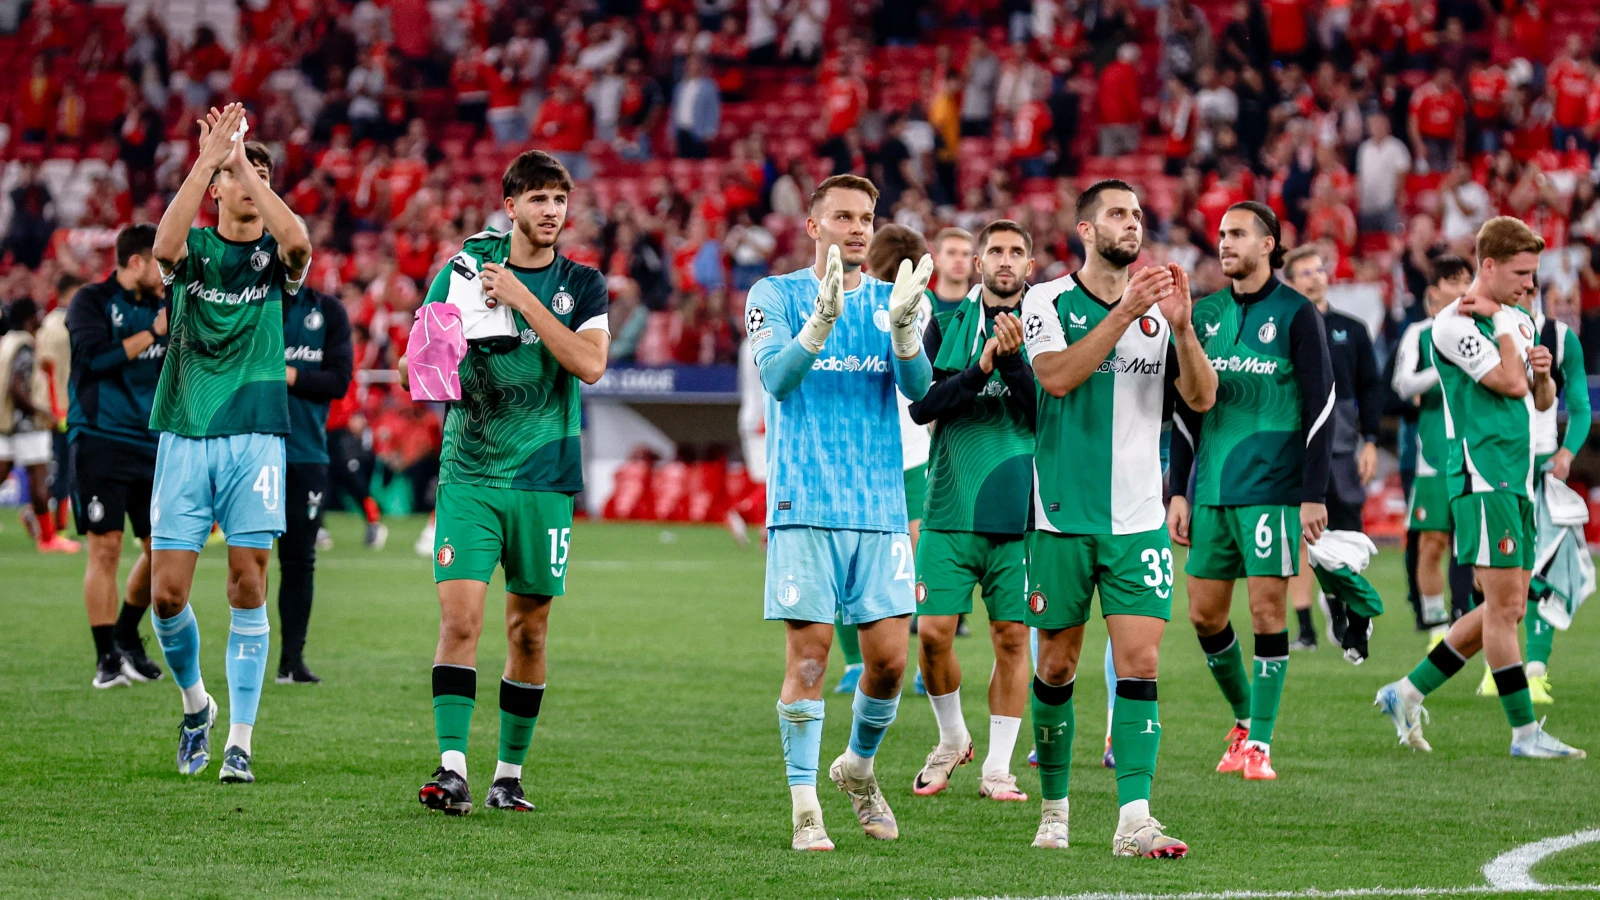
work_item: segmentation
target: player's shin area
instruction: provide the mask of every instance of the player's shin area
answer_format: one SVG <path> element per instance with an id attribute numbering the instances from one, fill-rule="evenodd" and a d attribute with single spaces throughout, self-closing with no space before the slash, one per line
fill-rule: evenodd
<path id="1" fill-rule="evenodd" d="M 886 699 L 898 696 L 906 664 L 909 639 L 909 616 L 896 616 L 860 625 L 858 631 L 864 667 L 860 688 L 867 696 Z M 786 669 L 780 702 L 787 704 L 800 700 L 821 700 L 823 693 L 823 683 L 833 636 L 833 624 L 788 620 L 786 624 Z"/>

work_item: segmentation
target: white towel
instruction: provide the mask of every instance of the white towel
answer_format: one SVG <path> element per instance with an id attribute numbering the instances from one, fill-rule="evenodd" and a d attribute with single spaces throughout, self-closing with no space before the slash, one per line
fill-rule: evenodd
<path id="1" fill-rule="evenodd" d="M 1329 571 L 1347 569 L 1354 573 L 1361 573 L 1369 564 L 1371 558 L 1378 550 L 1369 537 L 1358 531 L 1331 531 L 1324 531 L 1317 543 L 1308 545 L 1308 557 L 1313 564 Z"/>
<path id="2" fill-rule="evenodd" d="M 477 260 L 470 253 L 460 253 L 450 260 L 450 280 L 447 302 L 460 309 L 465 339 L 471 341 L 505 337 L 516 337 L 518 333 L 509 307 L 502 304 L 491 306 L 482 286 Z"/>

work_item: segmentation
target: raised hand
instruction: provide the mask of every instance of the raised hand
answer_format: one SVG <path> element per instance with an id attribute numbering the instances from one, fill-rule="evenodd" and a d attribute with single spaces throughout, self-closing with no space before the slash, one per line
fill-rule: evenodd
<path id="1" fill-rule="evenodd" d="M 214 171 L 224 167 L 235 150 L 236 143 L 240 144 L 240 152 L 242 157 L 242 142 L 233 142 L 232 137 L 244 116 L 244 107 L 238 103 L 232 103 L 225 106 L 220 112 L 213 108 L 204 119 L 196 121 L 200 130 L 199 153 L 196 165 Z"/>
<path id="2" fill-rule="evenodd" d="M 1023 344 L 1024 335 L 1021 323 L 1015 314 L 1008 312 L 1002 312 L 997 315 L 994 321 L 995 332 L 993 338 L 997 343 L 996 352 L 1000 355 L 1012 355 L 1018 353 Z"/>
<path id="3" fill-rule="evenodd" d="M 797 335 L 797 339 L 807 351 L 814 354 L 820 352 L 843 308 L 843 270 L 840 249 L 836 245 L 829 248 L 813 313 Z"/>
<path id="4" fill-rule="evenodd" d="M 1173 279 L 1173 287 L 1170 293 L 1158 299 L 1157 304 L 1163 316 L 1174 330 L 1181 332 L 1190 326 L 1193 303 L 1187 274 L 1178 263 L 1168 263 L 1167 268 Z"/>
<path id="5" fill-rule="evenodd" d="M 1136 317 L 1144 314 L 1152 306 L 1172 293 L 1175 284 L 1172 273 L 1169 269 L 1163 266 L 1149 266 L 1134 274 L 1130 280 L 1121 300 L 1121 306 L 1127 309 L 1128 314 Z"/>
<path id="6" fill-rule="evenodd" d="M 892 340 L 895 354 L 902 359 L 913 358 L 921 347 L 921 339 L 915 327 L 927 286 L 933 272 L 933 262 L 930 255 L 924 254 L 914 268 L 909 259 L 901 261 L 892 290 L 889 310 Z"/>

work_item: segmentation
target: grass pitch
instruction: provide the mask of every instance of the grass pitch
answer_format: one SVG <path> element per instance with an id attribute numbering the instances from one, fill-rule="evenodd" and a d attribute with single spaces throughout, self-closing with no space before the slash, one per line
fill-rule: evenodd
<path id="1" fill-rule="evenodd" d="M 1163 649 L 1161 695 L 1164 735 L 1152 811 L 1193 849 L 1178 862 L 1114 859 L 1108 851 L 1116 814 L 1113 776 L 1099 766 L 1104 726 L 1103 625 L 1091 624 L 1078 691 L 1071 851 L 1033 851 L 1038 778 L 1026 765 L 1026 727 L 1014 763 L 1030 802 L 1004 805 L 977 798 L 978 764 L 959 770 L 946 794 L 914 798 L 910 783 L 937 734 L 928 703 L 908 693 L 877 761 L 904 836 L 886 845 L 863 837 L 844 797 L 823 780 L 821 794 L 836 853 L 799 855 L 788 850 L 789 810 L 774 709 L 782 672 L 782 627 L 761 621 L 762 551 L 736 549 L 722 530 L 586 524 L 575 529 L 568 591 L 552 613 L 549 688 L 524 777 L 535 814 L 479 810 L 460 820 L 422 810 L 415 791 L 437 764 L 428 677 L 438 618 L 429 562 L 410 551 L 422 520 L 395 521 L 388 550 L 363 550 L 356 518 L 332 517 L 336 548 L 322 555 L 307 661 L 326 681 L 317 687 L 265 686 L 254 744 L 258 784 L 228 787 L 215 780 L 226 725 L 224 559 L 216 549 L 202 555 L 193 597 L 202 632 L 204 677 L 223 708 L 211 767 L 197 779 L 176 775 L 173 757 L 180 708 L 172 682 L 92 691 L 92 649 L 80 598 L 84 556 L 37 556 L 10 522 L 0 536 L 0 710 L 0 896 L 277 896 L 888 897 L 1034 896 L 1083 892 L 1296 891 L 1379 887 L 1444 889 L 1483 885 L 1483 863 L 1526 842 L 1600 826 L 1600 760 L 1540 763 L 1508 758 L 1508 731 L 1497 702 L 1474 697 L 1480 661 L 1429 700 L 1431 756 L 1397 748 L 1388 722 L 1370 706 L 1377 686 L 1406 672 L 1423 653 L 1406 605 L 1399 554 L 1385 551 L 1372 572 L 1392 613 L 1378 621 L 1370 663 L 1353 669 L 1331 648 L 1293 657 L 1274 749 L 1277 783 L 1251 784 L 1212 772 L 1230 721 L 1179 603 Z M 1555 641 L 1552 732 L 1600 755 L 1600 613 L 1590 613 Z M 479 702 L 469 754 L 475 800 L 482 804 L 497 747 L 496 684 L 504 657 L 503 635 L 491 610 L 480 651 Z M 983 685 L 992 659 L 980 614 L 972 638 L 957 642 L 967 676 L 966 717 L 982 758 L 988 734 Z M 1533 875 L 1551 885 L 1600 882 L 1600 845 L 1589 844 L 1540 863 Z M 846 743 L 850 699 L 829 694 L 822 769 Z M 1234 627 L 1250 632 L 1239 601 Z"/>

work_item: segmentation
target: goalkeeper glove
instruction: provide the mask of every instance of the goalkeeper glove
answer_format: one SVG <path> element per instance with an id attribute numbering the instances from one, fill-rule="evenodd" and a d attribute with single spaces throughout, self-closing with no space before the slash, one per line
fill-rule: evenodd
<path id="1" fill-rule="evenodd" d="M 820 352 L 842 310 L 843 304 L 843 272 L 840 251 L 837 245 L 829 248 L 824 274 L 821 280 L 813 314 L 799 332 L 798 339 L 807 350 L 814 354 Z"/>
<path id="2" fill-rule="evenodd" d="M 914 268 L 909 258 L 901 261 L 892 289 L 889 311 L 892 342 L 895 354 L 899 359 L 910 359 L 915 357 L 921 345 L 921 337 L 916 328 L 916 322 L 922 306 L 922 299 L 933 270 L 933 262 L 931 256 L 924 254 Z"/>

